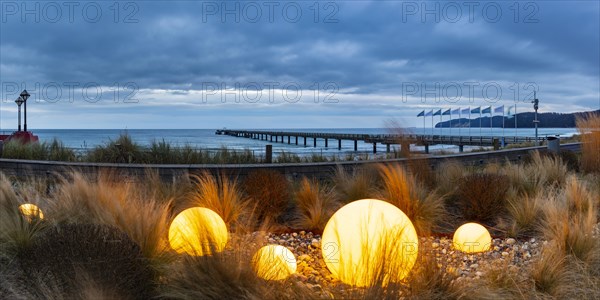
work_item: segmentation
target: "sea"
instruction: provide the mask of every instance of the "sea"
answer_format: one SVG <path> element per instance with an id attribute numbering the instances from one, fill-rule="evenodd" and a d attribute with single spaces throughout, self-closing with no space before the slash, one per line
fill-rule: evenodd
<path id="1" fill-rule="evenodd" d="M 287 137 L 285 143 L 264 141 L 246 138 L 215 134 L 216 129 L 56 129 L 29 129 L 43 142 L 50 142 L 54 139 L 60 140 L 68 147 L 78 151 L 85 151 L 117 139 L 121 134 L 127 134 L 137 143 L 143 146 L 148 146 L 154 141 L 165 141 L 174 146 L 180 146 L 189 145 L 196 148 L 216 151 L 224 147 L 230 150 L 249 150 L 258 155 L 264 154 L 266 144 L 273 144 L 273 153 L 277 155 L 283 152 L 291 153 L 301 156 L 308 156 L 314 154 L 337 156 L 354 153 L 352 141 L 342 141 L 342 149 L 338 150 L 336 141 L 329 141 L 329 147 L 325 147 L 323 140 L 318 139 L 317 147 L 313 147 L 313 141 L 309 139 L 306 147 L 303 146 L 303 139 L 299 137 L 299 145 L 295 145 L 295 139 L 291 139 L 292 144 L 287 144 Z M 492 128 L 404 128 L 400 129 L 380 128 L 333 128 L 273 129 L 254 129 L 268 131 L 315 132 L 326 133 L 369 134 L 391 134 L 396 133 L 475 136 L 535 136 L 535 130 L 531 128 Z M 554 136 L 569 137 L 577 133 L 577 128 L 540 128 L 538 133 L 540 137 Z M 458 152 L 458 146 L 448 145 L 438 145 L 430 147 L 430 151 Z M 358 142 L 358 153 L 372 153 L 372 144 Z M 422 147 L 412 145 L 411 151 L 423 151 Z M 385 153 L 385 146 L 379 145 L 378 153 Z M 4 131 L 4 135 L 12 133 Z"/>

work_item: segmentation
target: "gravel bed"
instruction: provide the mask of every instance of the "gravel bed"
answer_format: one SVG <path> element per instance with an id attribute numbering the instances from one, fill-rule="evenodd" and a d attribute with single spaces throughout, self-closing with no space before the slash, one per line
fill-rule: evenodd
<path id="1" fill-rule="evenodd" d="M 451 239 L 444 237 L 421 238 L 420 246 L 424 245 L 429 248 L 440 264 L 446 264 L 446 270 L 453 273 L 460 280 L 477 279 L 484 275 L 487 269 L 501 267 L 514 269 L 515 273 L 525 273 L 517 271 L 526 268 L 540 252 L 542 245 L 546 243 L 535 238 L 517 240 L 512 238 L 502 239 L 498 238 L 494 239 L 491 251 L 477 254 L 467 254 L 453 249 Z M 313 290 L 325 293 L 329 288 L 341 283 L 331 275 L 322 257 L 320 246 L 321 236 L 310 232 L 301 231 L 292 233 L 276 234 L 268 234 L 264 236 L 265 243 L 285 246 L 295 254 L 297 261 L 297 272 L 294 276 Z"/>

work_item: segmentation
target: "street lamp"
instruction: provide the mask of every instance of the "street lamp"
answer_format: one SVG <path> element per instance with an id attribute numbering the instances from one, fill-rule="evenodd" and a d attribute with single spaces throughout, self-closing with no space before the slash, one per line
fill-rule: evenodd
<path id="1" fill-rule="evenodd" d="M 20 133 L 21 129 L 21 105 L 25 102 L 22 97 L 19 97 L 19 98 L 15 100 L 15 102 L 18 106 L 18 130 Z"/>
<path id="2" fill-rule="evenodd" d="M 539 122 L 538 117 L 538 113 L 539 101 L 536 96 L 536 91 L 534 91 L 534 99 L 531 103 L 535 104 L 534 105 L 535 115 L 534 123 L 535 127 L 535 136 L 536 146 L 539 145 L 538 138 L 538 124 Z"/>
<path id="3" fill-rule="evenodd" d="M 27 131 L 27 117 L 26 102 L 30 95 L 26 90 L 22 90 L 24 91 L 20 94 L 20 96 L 23 100 L 24 106 L 24 131 Z"/>

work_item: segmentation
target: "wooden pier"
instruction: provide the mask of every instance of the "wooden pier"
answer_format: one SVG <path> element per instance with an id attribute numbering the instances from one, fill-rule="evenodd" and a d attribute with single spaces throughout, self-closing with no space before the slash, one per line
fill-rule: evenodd
<path id="1" fill-rule="evenodd" d="M 493 146 L 496 150 L 500 145 L 501 136 L 457 136 L 435 135 L 395 134 L 348 134 L 338 133 L 304 132 L 268 131 L 256 130 L 237 130 L 223 129 L 221 130 L 216 130 L 215 134 L 249 138 L 273 142 L 278 142 L 306 146 L 311 142 L 313 147 L 317 147 L 317 141 L 320 140 L 324 142 L 324 147 L 329 147 L 329 140 L 337 141 L 337 145 L 338 150 L 342 150 L 342 140 L 353 141 L 353 147 L 354 151 L 358 151 L 358 141 L 362 142 L 372 144 L 373 148 L 373 153 L 377 153 L 377 144 L 385 145 L 386 152 L 390 152 L 391 145 L 400 145 L 401 152 L 410 152 L 410 145 L 412 144 L 426 147 L 424 152 L 429 153 L 429 146 L 441 144 L 459 146 L 459 151 L 463 152 L 463 146 Z M 505 144 L 528 143 L 532 143 L 536 141 L 535 137 L 504 137 Z"/>

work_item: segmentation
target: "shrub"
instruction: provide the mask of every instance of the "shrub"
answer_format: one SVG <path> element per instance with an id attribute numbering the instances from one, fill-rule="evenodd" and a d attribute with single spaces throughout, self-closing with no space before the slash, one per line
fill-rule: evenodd
<path id="1" fill-rule="evenodd" d="M 588 115 L 577 119 L 576 125 L 582 137 L 582 147 L 581 168 L 586 172 L 600 172 L 600 114 L 593 115 L 589 113 Z"/>
<path id="2" fill-rule="evenodd" d="M 317 181 L 310 181 L 306 178 L 303 178 L 300 184 L 299 190 L 295 194 L 296 205 L 299 215 L 297 222 L 297 227 L 305 230 L 317 232 L 322 232 L 329 219 L 339 207 L 339 203 L 334 198 L 332 190 L 319 184 Z"/>
<path id="3" fill-rule="evenodd" d="M 123 298 L 138 299 L 147 299 L 153 296 L 153 274 L 141 252 L 139 246 L 124 233 L 116 229 L 107 226 L 86 224 L 64 224 L 50 229 L 38 238 L 34 242 L 28 249 L 19 252 L 18 257 L 26 281 L 37 279 L 31 274 L 46 274 L 47 278 L 54 279 L 59 283 L 59 287 L 64 287 L 63 293 L 68 299 L 72 288 L 78 288 L 72 285 L 83 273 L 100 286 L 116 290 Z"/>
<path id="4" fill-rule="evenodd" d="M 441 194 L 449 194 L 453 193 L 456 189 L 459 182 L 465 174 L 465 169 L 463 165 L 457 161 L 453 160 L 446 160 L 440 164 L 438 168 L 435 173 L 436 180 L 436 185 Z"/>
<path id="5" fill-rule="evenodd" d="M 17 159 L 40 160 L 63 161 L 76 161 L 77 157 L 74 151 L 66 146 L 60 141 L 54 138 L 51 142 L 31 143 L 24 144 L 18 141 L 10 141 L 4 144 L 2 154 L 2 158 Z"/>
<path id="6" fill-rule="evenodd" d="M 429 163 L 427 159 L 408 159 L 408 167 L 407 169 L 414 178 L 422 184 L 423 184 L 428 188 L 433 188 L 435 185 L 435 174 L 432 169 L 432 167 Z"/>
<path id="7" fill-rule="evenodd" d="M 506 194 L 509 181 L 506 176 L 497 174 L 481 173 L 474 173 L 464 177 L 458 185 L 457 191 L 454 194 L 454 199 L 460 210 L 463 217 L 468 221 L 474 221 L 489 224 L 497 218 L 502 215 L 505 210 Z"/>
<path id="8" fill-rule="evenodd" d="M 275 220 L 282 216 L 288 207 L 290 192 L 290 184 L 283 174 L 276 171 L 268 170 L 260 170 L 249 173 L 244 182 L 244 190 L 249 199 L 252 203 L 255 215 L 259 222 L 270 220 Z"/>
<path id="9" fill-rule="evenodd" d="M 141 146 L 133 141 L 129 135 L 126 133 L 121 135 L 114 141 L 110 141 L 105 145 L 98 146 L 88 153 L 87 160 L 94 162 L 119 163 L 143 163 L 145 160 Z"/>

